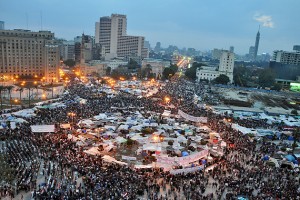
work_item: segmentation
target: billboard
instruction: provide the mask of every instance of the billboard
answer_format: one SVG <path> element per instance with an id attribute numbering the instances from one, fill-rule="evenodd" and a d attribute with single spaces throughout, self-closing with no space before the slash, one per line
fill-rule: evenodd
<path id="1" fill-rule="evenodd" d="M 293 83 L 293 81 L 290 85 L 290 91 L 299 92 L 300 92 L 300 83 Z"/>

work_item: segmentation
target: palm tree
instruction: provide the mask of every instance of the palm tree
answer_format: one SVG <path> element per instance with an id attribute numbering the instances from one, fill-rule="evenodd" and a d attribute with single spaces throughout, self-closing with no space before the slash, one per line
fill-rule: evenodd
<path id="1" fill-rule="evenodd" d="M 14 86 L 10 85 L 8 86 L 6 86 L 6 88 L 9 94 L 10 107 L 12 108 L 11 95 L 11 91 L 13 90 Z"/>
<path id="2" fill-rule="evenodd" d="M 37 99 L 38 95 L 38 85 L 34 85 L 34 87 L 36 90 L 36 95 L 35 95 Z"/>
<path id="3" fill-rule="evenodd" d="M 20 93 L 19 99 L 21 103 L 21 97 L 22 93 L 24 90 L 24 88 L 23 87 L 19 87 L 21 88 L 17 89 Z"/>
<path id="4" fill-rule="evenodd" d="M 1 99 L 0 98 L 1 102 L 1 111 L 3 107 L 3 102 L 2 99 L 3 100 L 2 96 L 2 92 L 7 89 L 6 88 L 6 87 L 2 85 L 0 85 L 0 97 Z"/>

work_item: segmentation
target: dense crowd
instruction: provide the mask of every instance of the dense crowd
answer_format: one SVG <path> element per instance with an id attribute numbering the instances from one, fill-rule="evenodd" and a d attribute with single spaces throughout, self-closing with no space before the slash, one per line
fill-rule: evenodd
<path id="1" fill-rule="evenodd" d="M 191 83 L 185 80 L 178 80 L 167 83 L 155 96 L 161 98 L 167 95 L 171 97 L 172 113 L 176 112 L 181 109 L 191 115 L 208 117 L 208 126 L 213 130 L 220 133 L 221 137 L 227 144 L 222 157 L 218 158 L 213 166 L 198 172 L 187 174 L 172 175 L 160 169 L 136 169 L 126 166 L 104 162 L 101 156 L 95 156 L 84 153 L 83 148 L 67 138 L 67 132 L 60 130 L 55 134 L 33 134 L 30 129 L 31 124 L 58 124 L 70 121 L 67 112 L 75 112 L 77 119 L 91 117 L 106 112 L 114 112 L 114 107 L 123 108 L 124 112 L 133 108 L 145 112 L 152 111 L 162 113 L 165 109 L 163 102 L 159 103 L 149 98 L 137 98 L 132 95 L 120 92 L 113 99 L 101 93 L 95 95 L 98 86 L 87 87 L 82 84 L 74 83 L 69 86 L 69 93 L 62 98 L 66 105 L 64 108 L 42 109 L 36 111 L 36 116 L 28 119 L 29 124 L 21 124 L 14 130 L 8 128 L 0 133 L 5 138 L 1 146 L 7 162 L 12 169 L 15 179 L 12 185 L 6 184 L 0 188 L 0 197 L 17 195 L 21 191 L 32 191 L 32 199 L 142 199 L 219 199 L 223 198 L 233 199 L 240 195 L 246 196 L 250 199 L 300 199 L 298 174 L 291 170 L 269 166 L 261 159 L 266 154 L 270 155 L 278 149 L 271 143 L 264 143 L 259 145 L 249 137 L 233 129 L 230 124 L 223 121 L 224 115 L 216 114 L 208 110 L 202 109 L 193 103 L 193 95 L 214 97 L 204 85 Z M 247 127 L 256 127 L 258 123 L 262 127 L 268 126 L 264 120 L 255 123 L 250 120 L 239 119 L 237 122 Z M 86 99 L 87 103 L 81 104 L 75 100 L 78 97 Z"/>

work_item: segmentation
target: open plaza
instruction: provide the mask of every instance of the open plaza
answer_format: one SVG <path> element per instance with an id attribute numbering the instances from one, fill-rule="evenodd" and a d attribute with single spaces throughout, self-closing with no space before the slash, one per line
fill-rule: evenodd
<path id="1" fill-rule="evenodd" d="M 299 136 L 300 121 L 297 115 L 290 115 L 292 109 L 296 108 L 294 103 L 290 106 L 280 102 L 275 106 L 262 97 L 269 95 L 273 101 L 281 95 L 296 103 L 297 93 L 280 93 L 272 94 L 262 91 L 245 91 L 240 88 L 225 88 L 221 86 L 190 82 L 182 78 L 176 77 L 164 82 L 155 80 L 123 80 L 117 81 L 108 77 L 103 81 L 85 78 L 81 80 L 76 78 L 67 84 L 59 98 L 43 101 L 25 109 L 17 108 L 4 110 L 1 114 L 0 151 L 0 163 L 1 167 L 0 192 L 1 199 L 158 199 L 300 199 L 298 159 L 300 161 Z M 236 105 L 237 101 L 251 102 L 252 106 L 245 107 Z M 230 98 L 233 104 L 224 103 Z"/>

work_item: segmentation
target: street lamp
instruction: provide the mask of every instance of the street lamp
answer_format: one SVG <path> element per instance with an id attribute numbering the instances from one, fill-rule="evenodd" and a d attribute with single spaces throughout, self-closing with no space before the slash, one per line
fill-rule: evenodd
<path id="1" fill-rule="evenodd" d="M 166 96 L 164 99 L 164 100 L 167 105 L 170 101 L 171 100 L 170 97 Z"/>

